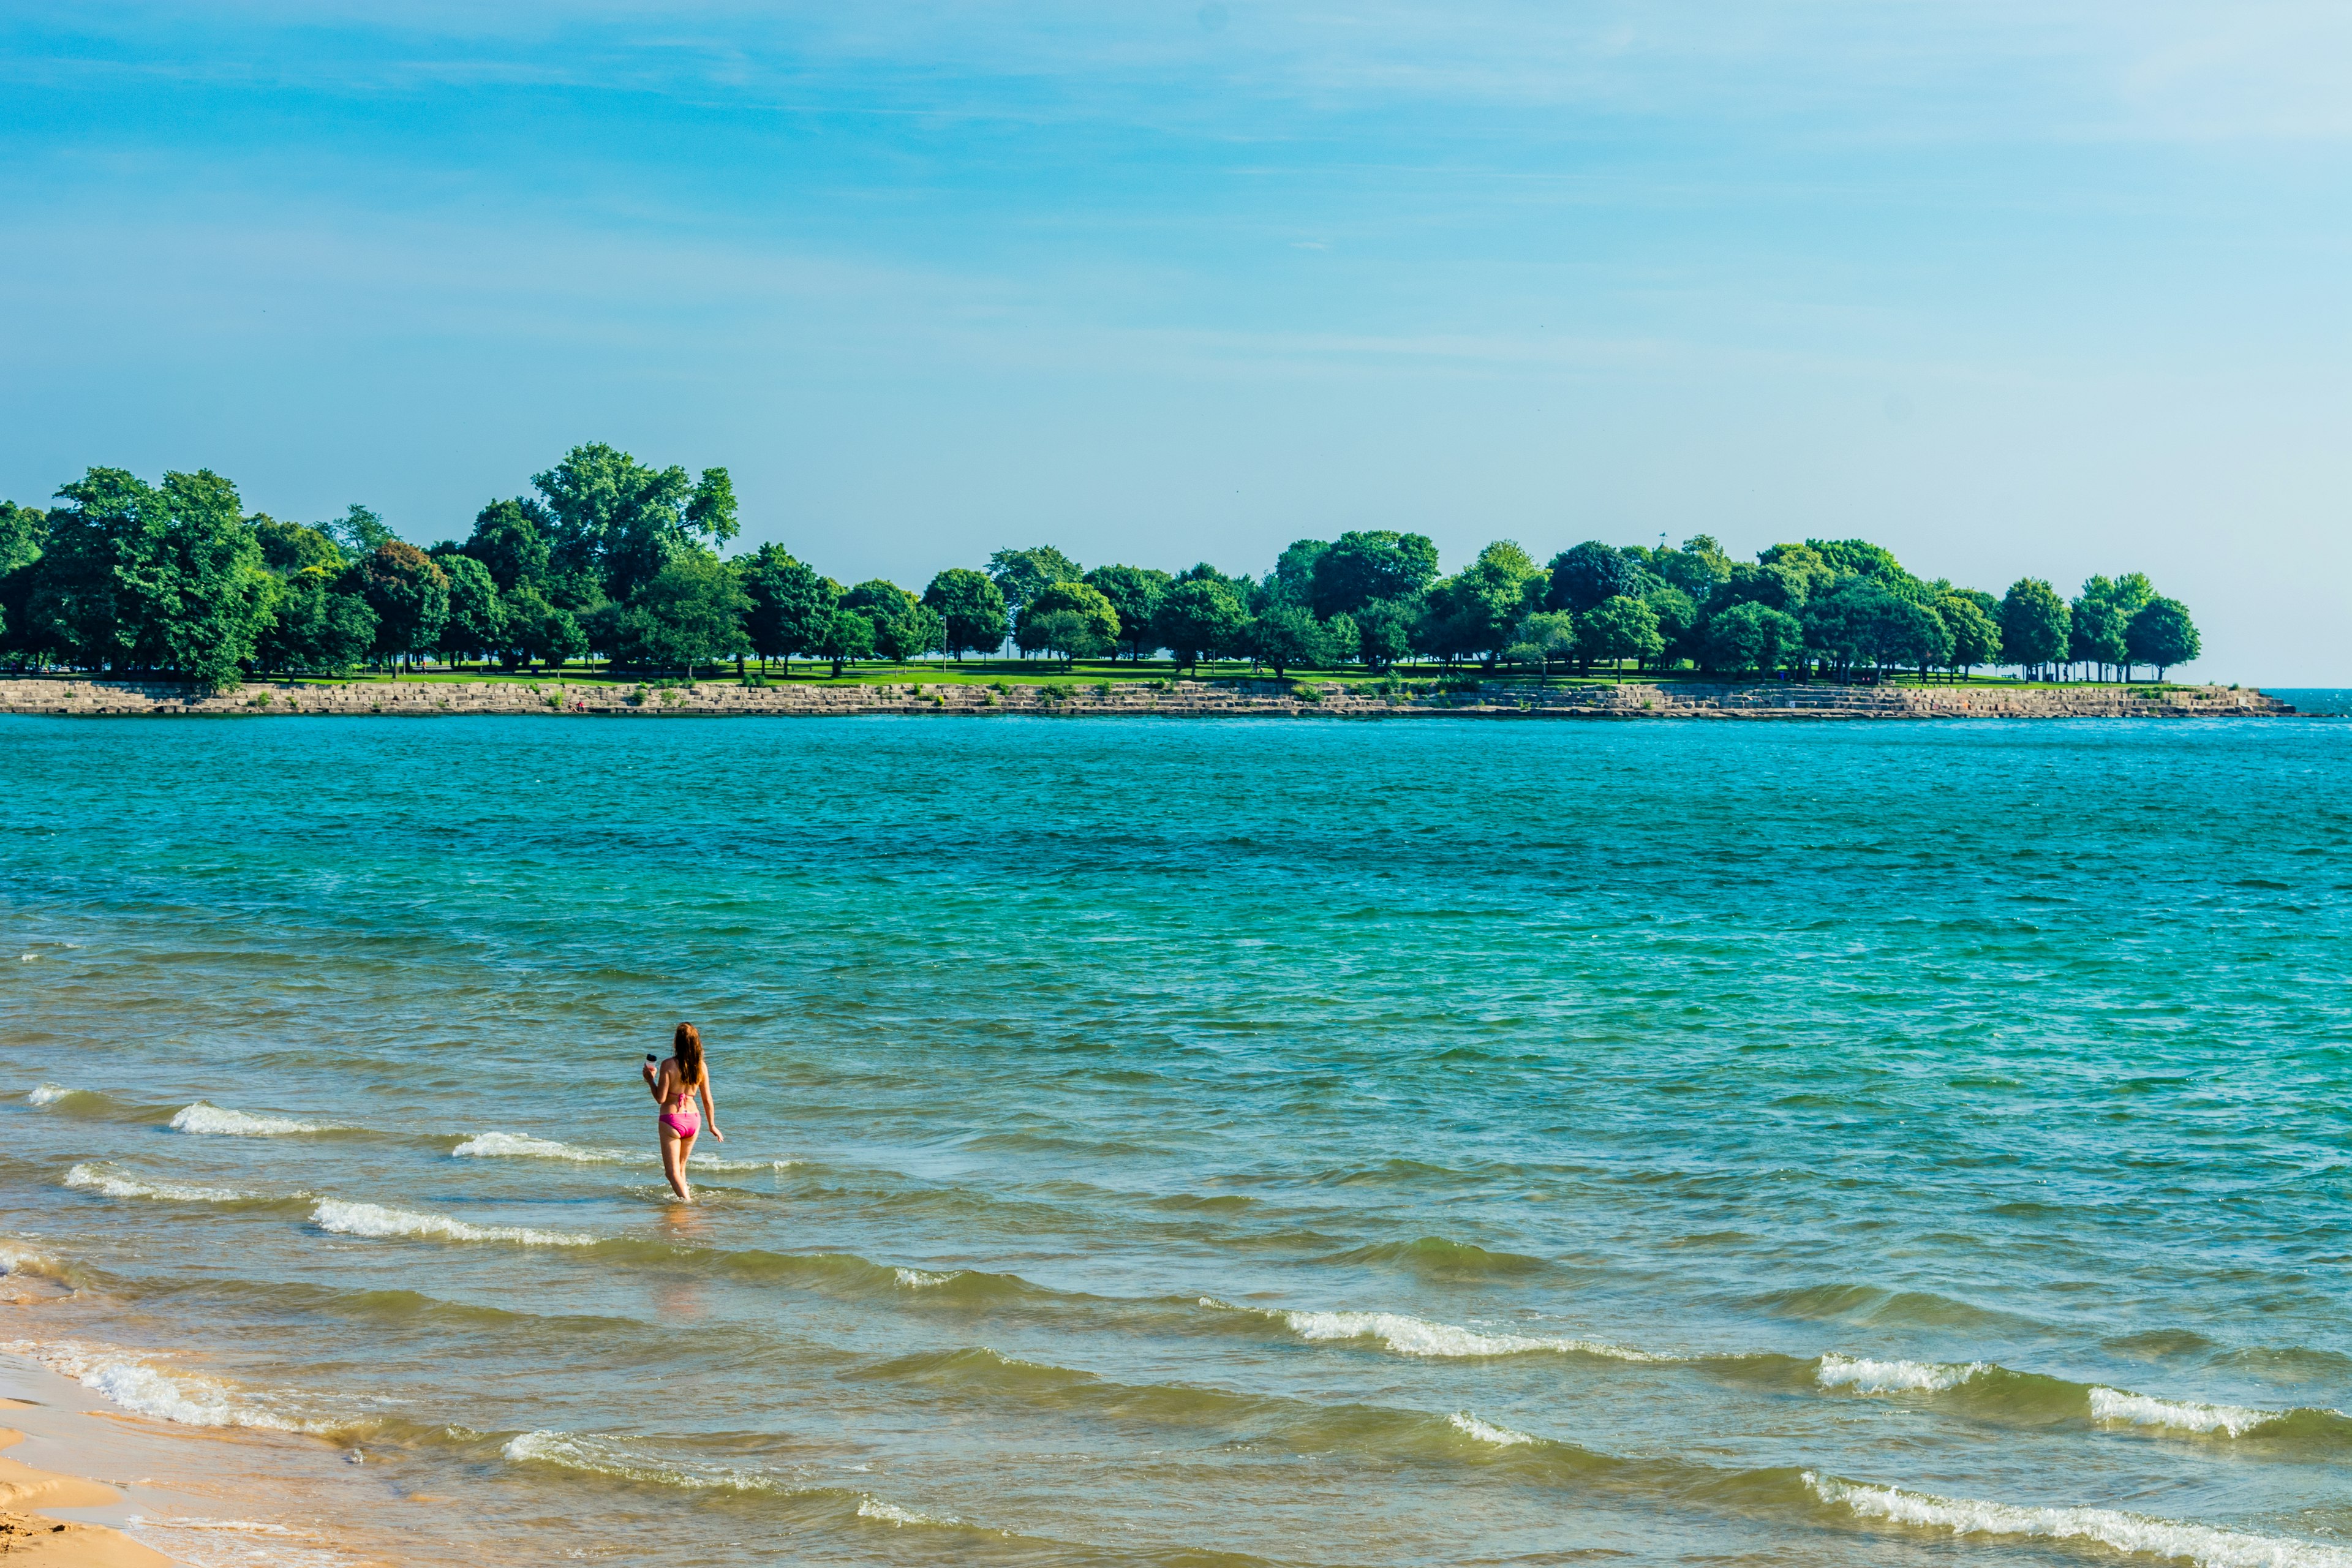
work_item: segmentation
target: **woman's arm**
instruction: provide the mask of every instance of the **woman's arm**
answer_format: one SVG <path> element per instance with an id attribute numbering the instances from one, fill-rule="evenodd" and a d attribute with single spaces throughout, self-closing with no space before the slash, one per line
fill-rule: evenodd
<path id="1" fill-rule="evenodd" d="M 700 1083 L 700 1096 L 704 1110 L 704 1121 L 707 1128 L 716 1141 L 724 1142 L 724 1137 L 717 1126 L 715 1108 L 711 1093 L 709 1077 L 706 1068 Z"/>
<path id="2" fill-rule="evenodd" d="M 663 1091 L 663 1084 L 670 1069 L 668 1064 L 664 1063 L 657 1068 L 652 1064 L 644 1064 L 643 1071 L 649 1091 L 658 1106 L 667 1106 L 667 1100 Z"/>

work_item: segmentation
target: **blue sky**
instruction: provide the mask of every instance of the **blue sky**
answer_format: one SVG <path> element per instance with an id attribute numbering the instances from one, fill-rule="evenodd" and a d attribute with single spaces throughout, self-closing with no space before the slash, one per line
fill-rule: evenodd
<path id="1" fill-rule="evenodd" d="M 0 8 L 0 495 L 34 501 L 89 464 L 220 469 L 273 515 L 318 519 L 362 500 L 420 542 L 464 533 L 475 510 L 583 439 L 735 474 L 750 540 L 776 538 L 836 578 L 924 579 L 1003 546 L 1054 542 L 1080 559 L 1262 571 L 1289 540 L 1376 525 L 1432 532 L 1451 568 L 1498 536 L 1536 551 L 1710 531 L 1738 553 L 1807 534 L 1875 538 L 1920 572 L 1980 586 L 2142 568 L 2197 610 L 2216 679 L 2352 684 L 2352 8 L 2332 5 L 1759 0 L 1751 4 L 1219 5 L 22 5 Z"/>

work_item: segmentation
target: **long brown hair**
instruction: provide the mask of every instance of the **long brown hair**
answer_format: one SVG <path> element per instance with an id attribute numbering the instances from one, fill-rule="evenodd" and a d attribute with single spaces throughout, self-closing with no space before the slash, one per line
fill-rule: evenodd
<path id="1" fill-rule="evenodd" d="M 683 1093 L 691 1092 L 700 1085 L 704 1075 L 704 1051 L 698 1029 L 690 1023 L 679 1023 L 674 1032 L 673 1050 L 680 1071 L 679 1089 Z"/>

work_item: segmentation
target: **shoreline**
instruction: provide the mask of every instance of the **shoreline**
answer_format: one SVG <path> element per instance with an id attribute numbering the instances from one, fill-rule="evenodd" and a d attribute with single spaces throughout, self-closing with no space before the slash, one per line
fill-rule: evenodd
<path id="1" fill-rule="evenodd" d="M 285 718 L 326 715 L 423 718 L 485 714 L 572 718 L 936 716 L 974 718 L 1015 716 L 1382 720 L 1435 717 L 1538 720 L 1673 720 L 1773 721 L 2229 718 L 2265 719 L 2296 717 L 2296 709 L 2253 688 L 2107 686 L 2071 688 L 1887 687 L 1679 681 L 1555 686 L 1496 679 L 1470 689 L 1391 694 L 1315 679 L 1154 680 L 1044 683 L 902 682 L 845 686 L 742 685 L 730 679 L 690 686 L 512 680 L 320 683 L 249 682 L 210 695 L 179 683 L 71 678 L 0 679 L 0 713 L 75 717 Z"/>

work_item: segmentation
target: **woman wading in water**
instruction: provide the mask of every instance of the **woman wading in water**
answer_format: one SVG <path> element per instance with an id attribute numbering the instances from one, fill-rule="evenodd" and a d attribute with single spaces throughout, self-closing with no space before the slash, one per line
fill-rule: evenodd
<path id="1" fill-rule="evenodd" d="M 658 1107 L 657 1133 L 665 1175 L 679 1199 L 692 1199 L 686 1179 L 686 1165 L 695 1140 L 707 1120 L 713 1139 L 725 1141 L 717 1125 L 709 1077 L 698 1029 L 688 1022 L 676 1026 L 672 1058 L 656 1065 L 650 1055 L 641 1071 Z"/>

